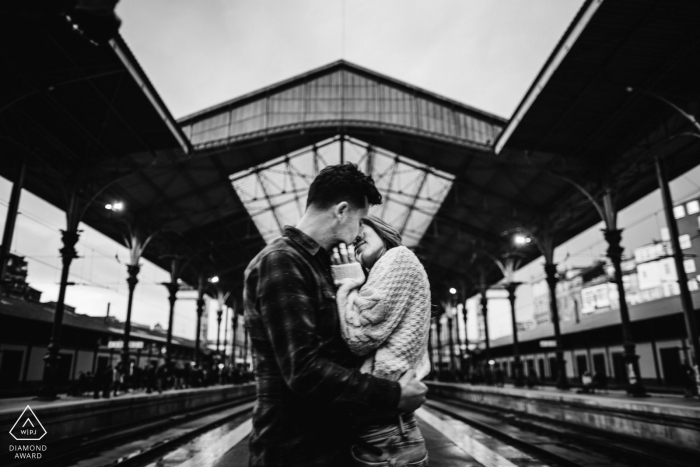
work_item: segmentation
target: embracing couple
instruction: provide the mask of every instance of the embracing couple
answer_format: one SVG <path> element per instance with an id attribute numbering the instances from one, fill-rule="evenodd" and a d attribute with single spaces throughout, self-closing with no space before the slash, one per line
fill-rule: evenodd
<path id="1" fill-rule="evenodd" d="M 372 178 L 362 173 L 353 163 L 323 168 L 310 186 L 305 213 L 295 228 L 287 226 L 282 237 L 274 241 L 252 260 L 246 271 L 244 292 L 246 324 L 254 350 L 257 392 L 250 443 L 250 466 L 396 466 L 428 466 L 427 450 L 413 413 L 425 402 L 426 386 L 419 381 L 429 372 L 427 345 L 430 323 L 430 291 L 426 273 L 415 255 L 401 243 L 401 234 L 380 219 L 368 215 L 369 207 L 383 202 Z"/>

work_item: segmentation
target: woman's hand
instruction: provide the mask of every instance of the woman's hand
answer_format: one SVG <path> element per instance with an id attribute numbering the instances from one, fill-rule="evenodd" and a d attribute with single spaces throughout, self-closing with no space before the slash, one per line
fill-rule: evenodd
<path id="1" fill-rule="evenodd" d="M 332 264 L 335 265 L 349 264 L 358 262 L 355 253 L 354 245 L 345 246 L 347 245 L 341 242 L 339 245 L 333 248 L 331 258 Z"/>

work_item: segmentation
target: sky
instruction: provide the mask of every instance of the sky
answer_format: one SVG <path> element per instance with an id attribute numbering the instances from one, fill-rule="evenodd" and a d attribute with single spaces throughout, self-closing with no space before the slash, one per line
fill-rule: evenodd
<path id="1" fill-rule="evenodd" d="M 426 1 L 404 0 L 236 0 L 120 0 L 116 11 L 123 21 L 120 32 L 172 114 L 178 118 L 341 59 L 500 116 L 510 117 L 584 0 L 436 0 Z M 83 225 L 84 230 L 77 248 L 81 257 L 73 262 L 70 280 L 78 284 L 68 288 L 66 303 L 77 307 L 77 312 L 104 317 L 109 302 L 111 315 L 124 320 L 126 313 L 126 248 Z M 23 191 L 12 252 L 28 257 L 30 284 L 43 292 L 42 301 L 55 300 L 58 294 L 60 231 L 65 225 L 64 213 Z M 168 273 L 145 261 L 135 295 L 132 320 L 139 323 L 167 325 L 168 304 L 166 288 L 158 284 L 169 280 Z M 658 191 L 621 213 L 620 222 L 626 229 L 622 240 L 628 252 L 659 237 L 659 228 L 665 225 Z M 563 268 L 588 264 L 604 255 L 605 244 L 598 225 L 558 248 L 557 260 Z M 176 307 L 174 334 L 194 339 L 195 309 L 192 292 L 181 292 Z M 511 333 L 506 300 L 494 299 L 489 316 L 492 338 Z M 671 184 L 675 201 L 700 194 L 700 170 L 696 169 Z M 518 321 L 531 319 L 532 311 L 530 287 L 525 285 L 518 290 Z M 518 272 L 517 280 L 528 282 L 541 277 L 542 265 L 538 259 Z M 12 183 L 0 178 L 0 221 L 3 226 Z M 476 338 L 475 304 L 470 302 L 469 337 Z M 209 338 L 215 339 L 215 304 L 209 304 Z"/>

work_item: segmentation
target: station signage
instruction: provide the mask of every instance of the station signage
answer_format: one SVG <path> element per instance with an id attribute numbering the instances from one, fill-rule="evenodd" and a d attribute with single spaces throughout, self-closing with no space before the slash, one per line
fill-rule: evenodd
<path id="1" fill-rule="evenodd" d="M 121 341 L 109 341 L 107 344 L 107 348 L 112 349 L 122 349 L 125 342 Z M 129 341 L 129 349 L 144 349 L 144 341 Z"/>
<path id="2" fill-rule="evenodd" d="M 540 343 L 540 347 L 543 348 L 554 348 L 557 346 L 556 341 L 557 340 L 541 340 Z"/>

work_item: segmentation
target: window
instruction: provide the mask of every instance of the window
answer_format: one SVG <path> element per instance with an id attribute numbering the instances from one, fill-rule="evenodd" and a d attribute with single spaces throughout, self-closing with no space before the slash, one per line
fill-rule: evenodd
<path id="1" fill-rule="evenodd" d="M 670 239 L 670 235 L 669 230 L 667 227 L 663 227 L 660 232 L 662 241 L 669 241 Z M 700 222 L 700 217 L 699 219 L 699 224 Z"/>
<path id="2" fill-rule="evenodd" d="M 686 204 L 687 215 L 691 215 L 700 212 L 700 203 L 697 199 Z"/>
<path id="3" fill-rule="evenodd" d="M 695 291 L 699 289 L 698 282 L 696 279 L 692 279 L 688 281 L 688 289 L 691 291 Z"/>
<path id="4" fill-rule="evenodd" d="M 692 247 L 692 243 L 688 234 L 684 234 L 684 235 L 679 236 L 679 241 L 681 249 L 687 249 Z"/>
<path id="5" fill-rule="evenodd" d="M 696 267 L 695 260 L 691 258 L 692 259 L 688 259 L 684 260 L 684 268 L 686 273 L 692 273 L 696 272 Z"/>
<path id="6" fill-rule="evenodd" d="M 682 206 L 677 206 L 673 208 L 674 218 L 679 219 L 685 217 L 686 213 L 685 212 L 685 207 L 681 205 Z"/>

